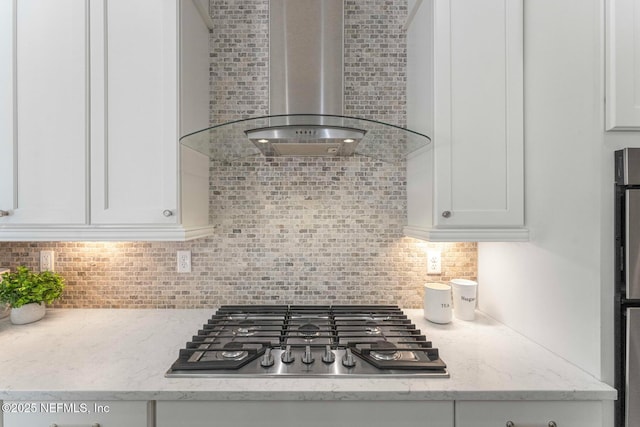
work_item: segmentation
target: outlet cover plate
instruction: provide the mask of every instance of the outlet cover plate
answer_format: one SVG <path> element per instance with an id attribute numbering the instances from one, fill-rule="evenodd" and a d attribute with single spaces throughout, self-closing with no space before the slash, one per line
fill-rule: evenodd
<path id="1" fill-rule="evenodd" d="M 40 251 L 40 272 L 48 271 L 55 272 L 55 252 L 48 250 L 46 251 Z"/>
<path id="2" fill-rule="evenodd" d="M 191 250 L 184 250 L 182 251 L 177 251 L 177 273 L 187 273 L 191 272 Z"/>
<path id="3" fill-rule="evenodd" d="M 427 253 L 427 274 L 441 274 L 441 251 L 435 250 L 428 250 Z"/>

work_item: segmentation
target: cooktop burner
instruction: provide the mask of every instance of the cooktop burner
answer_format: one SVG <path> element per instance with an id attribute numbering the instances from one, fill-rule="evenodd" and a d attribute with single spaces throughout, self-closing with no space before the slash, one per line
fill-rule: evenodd
<path id="1" fill-rule="evenodd" d="M 167 377 L 225 377 L 294 376 L 298 377 L 317 376 L 408 376 L 449 377 L 445 363 L 440 359 L 438 351 L 397 306 L 377 305 L 343 305 L 321 306 L 308 305 L 296 306 L 274 305 L 238 306 L 228 305 L 220 307 L 197 334 L 180 350 L 179 357 L 166 374 Z"/>

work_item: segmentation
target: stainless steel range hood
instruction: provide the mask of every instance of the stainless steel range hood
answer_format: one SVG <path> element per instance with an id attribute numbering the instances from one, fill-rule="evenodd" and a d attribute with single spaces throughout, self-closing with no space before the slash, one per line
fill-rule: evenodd
<path id="1" fill-rule="evenodd" d="M 430 140 L 427 136 L 396 126 L 369 119 L 343 116 L 344 89 L 344 47 L 343 0 L 270 0 L 269 23 L 270 56 L 269 61 L 270 85 L 269 116 L 244 119 L 218 125 L 183 137 L 181 143 L 219 160 L 230 160 L 255 156 L 327 156 L 334 157 L 359 155 L 390 162 L 402 159 L 408 154 L 428 144 Z"/>

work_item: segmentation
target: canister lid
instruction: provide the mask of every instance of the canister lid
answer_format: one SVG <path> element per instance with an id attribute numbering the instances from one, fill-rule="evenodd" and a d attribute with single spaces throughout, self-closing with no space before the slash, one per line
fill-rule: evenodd
<path id="1" fill-rule="evenodd" d="M 453 279 L 449 282 L 454 285 L 469 286 L 477 286 L 478 283 L 476 281 L 465 279 Z"/>
<path id="2" fill-rule="evenodd" d="M 446 284 L 441 283 L 437 283 L 433 282 L 435 283 L 427 283 L 423 286 L 426 288 L 437 290 L 449 290 L 450 288 L 450 286 Z"/>

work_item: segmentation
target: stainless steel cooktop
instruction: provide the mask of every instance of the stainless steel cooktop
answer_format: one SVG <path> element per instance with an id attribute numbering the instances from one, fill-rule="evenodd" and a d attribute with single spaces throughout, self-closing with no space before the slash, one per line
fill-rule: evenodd
<path id="1" fill-rule="evenodd" d="M 251 377 L 274 376 L 303 377 L 344 376 L 359 377 L 383 376 L 392 377 L 449 377 L 446 365 L 439 357 L 439 352 L 397 306 L 379 305 L 336 305 L 326 306 L 304 305 L 263 305 L 229 306 L 221 307 L 186 345 L 180 352 L 178 358 L 166 374 L 167 377 Z"/>

